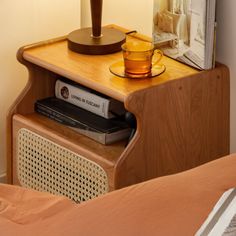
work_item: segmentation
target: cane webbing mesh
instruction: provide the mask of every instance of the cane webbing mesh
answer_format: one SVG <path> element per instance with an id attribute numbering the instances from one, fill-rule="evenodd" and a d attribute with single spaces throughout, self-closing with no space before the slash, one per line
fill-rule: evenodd
<path id="1" fill-rule="evenodd" d="M 53 194 L 66 196 L 75 201 L 80 202 L 88 200 L 108 192 L 108 179 L 104 170 L 97 164 L 45 138 L 29 130 L 23 128 L 19 130 L 17 138 L 18 143 L 17 146 L 17 174 L 21 185 L 25 187 L 41 191 L 49 192 Z"/>

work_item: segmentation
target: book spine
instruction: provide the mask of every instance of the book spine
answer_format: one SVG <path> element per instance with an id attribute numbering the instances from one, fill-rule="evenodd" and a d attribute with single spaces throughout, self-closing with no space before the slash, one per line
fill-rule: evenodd
<path id="1" fill-rule="evenodd" d="M 60 113 L 40 104 L 36 103 L 35 106 L 35 111 L 47 117 L 64 125 L 68 126 L 68 128 L 69 128 L 80 134 L 84 135 L 100 143 L 105 145 L 111 143 L 111 141 L 117 141 L 111 136 L 114 139 L 112 140 L 107 140 L 106 135 L 108 134 L 98 132 L 95 130 L 87 126 L 82 124 L 78 124 L 78 122 L 74 121 L 74 120 L 67 117 Z M 119 136 L 116 137 L 119 138 Z"/>
<path id="2" fill-rule="evenodd" d="M 49 118 L 62 124 L 75 131 L 92 139 L 100 143 L 105 144 L 109 144 L 119 140 L 127 138 L 130 134 L 130 128 L 126 128 L 121 130 L 119 130 L 113 133 L 105 133 L 100 131 L 74 119 L 71 117 L 66 115 L 61 112 L 54 109 L 46 105 L 39 103 L 41 102 L 36 102 L 35 105 L 35 111 Z"/>
<path id="3" fill-rule="evenodd" d="M 79 128 L 83 130 L 89 130 L 94 132 L 98 132 L 98 131 L 86 125 L 75 120 L 70 117 L 66 116 L 65 115 L 54 110 L 49 108 L 49 107 L 44 106 L 38 103 L 36 103 L 35 106 L 35 111 L 45 116 L 62 124 L 67 126 Z"/>
<path id="4" fill-rule="evenodd" d="M 110 100 L 97 95 L 93 93 L 82 88 L 71 85 L 60 80 L 56 80 L 55 91 L 55 96 L 58 98 L 82 108 L 93 113 L 108 119 L 112 117 L 110 115 L 109 112 L 109 108 Z"/>

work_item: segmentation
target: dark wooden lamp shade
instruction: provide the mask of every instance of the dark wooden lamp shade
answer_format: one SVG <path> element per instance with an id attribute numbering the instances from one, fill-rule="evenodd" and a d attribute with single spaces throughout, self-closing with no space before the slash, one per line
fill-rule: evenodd
<path id="1" fill-rule="evenodd" d="M 102 15 L 102 6 L 103 0 L 90 0 L 91 10 L 92 24 L 92 28 L 84 28 L 76 30 L 72 32 L 68 35 L 68 47 L 69 49 L 78 53 L 85 54 L 97 55 L 113 53 L 121 50 L 121 46 L 125 41 L 125 34 L 117 29 L 101 27 Z"/>

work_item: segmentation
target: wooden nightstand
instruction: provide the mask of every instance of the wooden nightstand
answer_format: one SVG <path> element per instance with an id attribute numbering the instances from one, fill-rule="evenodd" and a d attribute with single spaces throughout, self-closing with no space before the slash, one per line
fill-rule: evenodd
<path id="1" fill-rule="evenodd" d="M 229 72 L 226 66 L 218 64 L 215 69 L 207 71 L 199 71 L 166 57 L 162 61 L 166 66 L 166 71 L 159 76 L 151 79 L 126 79 L 115 76 L 109 72 L 109 66 L 117 61 L 122 60 L 121 52 L 112 54 L 95 56 L 78 54 L 68 50 L 66 37 L 50 40 L 21 48 L 18 53 L 18 60 L 29 69 L 28 83 L 10 110 L 8 117 L 8 169 L 8 181 L 44 191 L 67 195 L 68 190 L 65 184 L 70 177 L 66 176 L 65 181 L 59 180 L 54 176 L 68 169 L 67 176 L 70 171 L 70 162 L 74 162 L 74 157 L 67 163 L 66 154 L 60 158 L 60 164 L 55 170 L 53 165 L 57 165 L 57 154 L 51 154 L 48 145 L 58 149 L 58 155 L 64 152 L 74 155 L 78 154 L 82 161 L 88 161 L 101 171 L 106 185 L 101 193 L 120 188 L 156 177 L 176 173 L 202 164 L 225 155 L 229 154 Z M 55 80 L 62 76 L 123 102 L 127 110 L 133 113 L 137 120 L 137 130 L 131 142 L 126 146 L 124 141 L 105 146 L 96 142 L 34 112 L 34 104 L 36 100 L 54 95 Z M 38 169 L 39 162 L 28 163 L 25 159 L 23 164 L 19 160 L 25 140 L 32 137 L 36 139 L 35 143 L 46 142 L 45 150 L 40 146 L 41 154 L 37 153 L 37 147 L 32 148 L 30 142 L 26 148 L 34 160 L 34 153 L 42 161 L 49 158 L 50 168 L 45 163 Z M 73 184 L 79 181 L 92 188 L 96 183 L 96 179 L 89 179 L 89 173 L 92 169 L 85 170 L 85 176 L 81 176 L 76 161 L 73 176 Z M 84 197 L 79 197 L 79 201 L 86 200 L 100 194 L 100 192 Z M 50 186 L 42 187 L 50 180 L 50 176 L 58 181 L 53 187 L 53 179 Z M 141 35 L 135 34 L 129 38 L 135 40 L 147 39 Z M 28 164 L 33 175 L 24 171 Z M 30 185 L 21 178 L 29 178 Z M 69 166 L 60 169 L 60 165 L 64 164 Z M 41 172 L 45 172 L 46 177 L 42 177 Z M 80 185 L 73 194 L 79 191 Z M 45 180 L 40 183 L 41 177 Z"/>

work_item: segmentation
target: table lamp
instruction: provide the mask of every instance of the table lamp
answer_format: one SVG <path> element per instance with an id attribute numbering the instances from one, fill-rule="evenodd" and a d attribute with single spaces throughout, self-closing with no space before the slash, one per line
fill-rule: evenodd
<path id="1" fill-rule="evenodd" d="M 92 21 L 92 28 L 84 28 L 76 30 L 72 32 L 68 35 L 68 48 L 73 51 L 79 53 L 84 54 L 97 55 L 113 53 L 121 50 L 121 45 L 125 42 L 125 38 L 126 38 L 124 33 L 118 30 L 113 28 L 101 27 L 102 17 L 102 6 L 103 0 L 90 0 L 91 13 Z"/>

